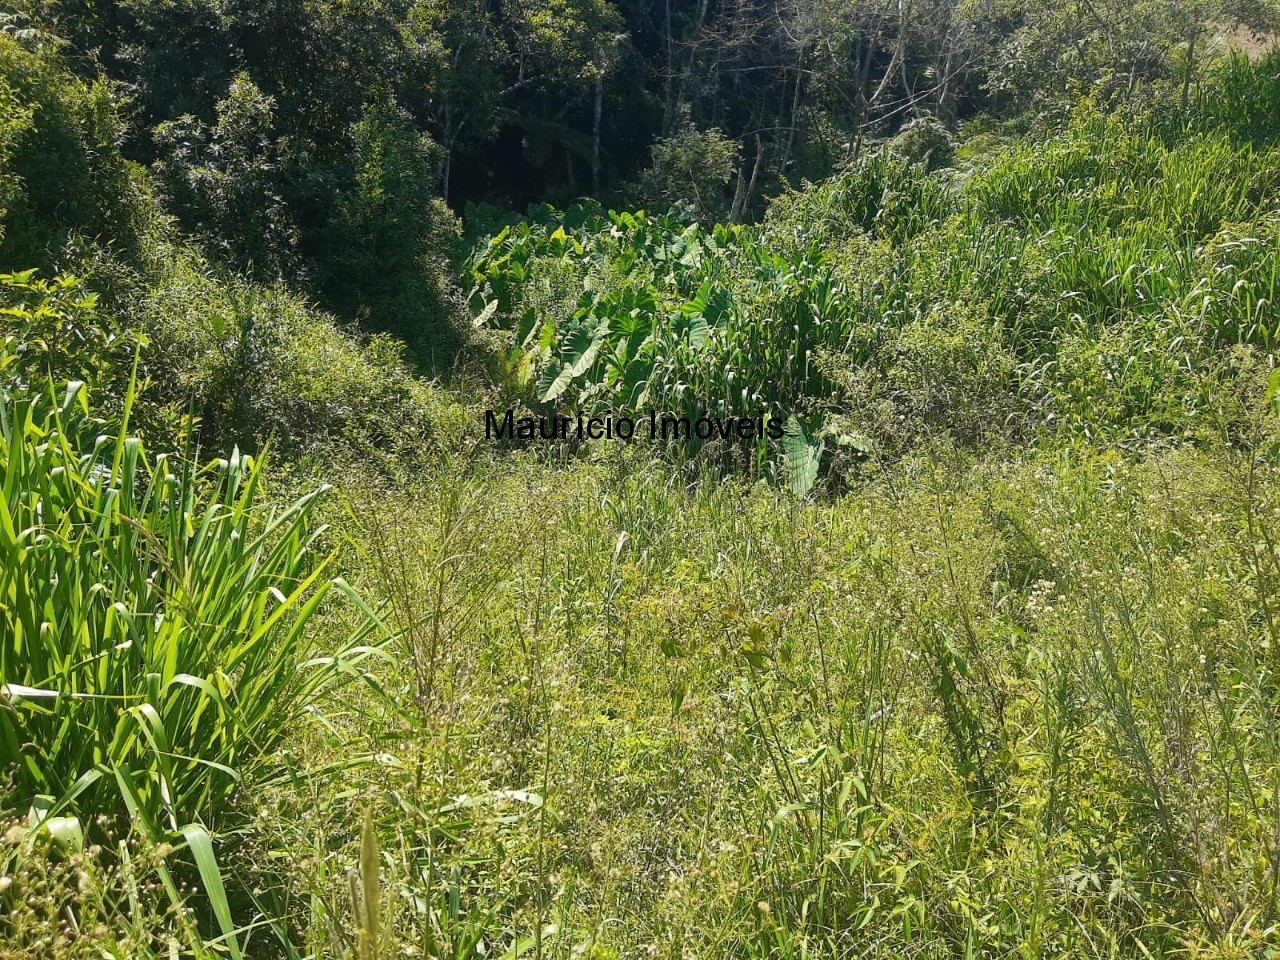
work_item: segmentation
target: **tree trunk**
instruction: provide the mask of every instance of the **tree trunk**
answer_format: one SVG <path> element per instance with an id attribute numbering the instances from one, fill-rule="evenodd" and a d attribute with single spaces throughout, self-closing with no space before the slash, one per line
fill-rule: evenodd
<path id="1" fill-rule="evenodd" d="M 804 53 L 802 49 L 797 61 L 795 83 L 790 111 L 790 123 L 784 151 L 780 166 L 780 172 L 783 177 L 787 177 L 787 169 L 790 164 L 796 137 L 798 125 L 798 112 L 801 101 L 803 77 Z"/>
<path id="2" fill-rule="evenodd" d="M 680 116 L 683 107 L 686 82 L 691 75 L 697 59 L 696 47 L 691 49 L 686 64 L 682 70 L 676 90 L 672 113 L 666 135 L 671 137 L 680 121 Z M 695 32 L 695 37 L 701 34 L 709 4 L 709 0 L 699 0 L 699 4 Z"/>
<path id="3" fill-rule="evenodd" d="M 454 135 L 452 117 L 452 104 L 447 99 L 444 108 L 444 148 L 445 152 L 442 173 L 442 195 L 444 202 L 448 203 L 450 190 L 451 164 Z"/>
<path id="4" fill-rule="evenodd" d="M 598 69 L 595 81 L 593 111 L 592 142 L 591 148 L 592 168 L 592 184 L 593 196 L 598 199 L 600 190 L 600 152 L 602 109 L 603 103 L 603 72 Z"/>
<path id="5" fill-rule="evenodd" d="M 664 94 L 664 114 L 663 129 L 665 134 L 670 132 L 673 122 L 673 114 L 675 69 L 672 30 L 671 7 L 671 0 L 665 0 L 665 20 L 666 80 Z"/>
<path id="6" fill-rule="evenodd" d="M 738 223 L 739 211 L 742 205 L 746 181 L 746 173 L 744 165 L 739 165 L 736 185 L 734 194 L 729 211 L 729 223 Z"/>
<path id="7" fill-rule="evenodd" d="M 1195 50 L 1198 37 L 1198 30 L 1193 30 L 1188 42 L 1188 47 L 1184 72 L 1181 101 L 1182 108 L 1185 112 L 1189 106 L 1189 95 L 1193 75 Z"/>
<path id="8" fill-rule="evenodd" d="M 744 219 L 755 189 L 763 157 L 763 145 L 758 133 L 755 137 L 756 147 L 756 155 L 751 176 L 735 215 L 731 216 L 731 222 L 738 223 Z"/>

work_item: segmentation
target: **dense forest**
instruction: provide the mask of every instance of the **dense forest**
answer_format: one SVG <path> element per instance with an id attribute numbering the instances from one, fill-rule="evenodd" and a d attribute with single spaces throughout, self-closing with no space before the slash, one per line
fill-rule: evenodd
<path id="1" fill-rule="evenodd" d="M 0 957 L 96 958 L 843 960 L 847 958 L 1280 958 L 1280 46 L 1280 5 L 1262 0 L 0 0 Z M 639 423 L 628 440 L 572 425 Z"/>

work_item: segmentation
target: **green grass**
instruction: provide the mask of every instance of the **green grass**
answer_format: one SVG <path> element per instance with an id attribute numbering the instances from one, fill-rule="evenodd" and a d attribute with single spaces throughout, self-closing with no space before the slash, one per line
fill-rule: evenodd
<path id="1" fill-rule="evenodd" d="M 551 955 L 848 956 L 1262 956 L 1275 937 L 1280 751 L 1274 728 L 1278 635 L 1269 611 L 1280 566 L 1276 471 L 1244 454 L 1171 454 L 1130 463 L 1116 456 L 986 465 L 940 450 L 835 503 L 804 505 L 779 492 L 710 480 L 687 488 L 633 461 L 561 468 L 521 460 L 440 470 L 406 491 L 349 489 L 352 537 L 371 551 L 355 564 L 364 594 L 388 599 L 404 667 L 384 678 L 401 709 L 372 715 L 357 709 L 331 738 L 308 738 L 302 756 L 319 765 L 351 738 L 378 744 L 378 761 L 339 785 L 273 789 L 256 838 L 294 890 L 300 934 L 312 950 L 353 941 L 359 926 L 342 870 L 355 863 L 359 824 L 346 797 L 363 796 L 379 821 L 387 902 L 383 925 L 401 946 L 456 943 L 478 923 L 489 951 Z M 428 696 L 411 664 L 414 627 L 444 619 Z"/>
<path id="2" fill-rule="evenodd" d="M 360 665 L 383 639 L 376 619 L 343 581 L 325 577 L 331 561 L 319 547 L 324 530 L 308 523 L 322 489 L 289 505 L 262 509 L 262 463 L 237 453 L 200 471 L 188 460 L 150 456 L 127 428 L 134 390 L 126 391 L 122 420 L 114 437 L 90 417 L 83 383 L 71 382 L 61 398 L 15 392 L 0 407 L 0 672 L 0 762 L 14 774 L 13 790 L 30 805 L 27 821 L 62 847 L 77 851 L 111 837 L 112 821 L 123 814 L 143 836 L 176 842 L 188 850 L 226 945 L 238 956 L 231 915 L 208 831 L 230 829 L 226 799 L 245 779 L 261 783 L 289 771 L 277 750 L 341 680 L 360 675 Z M 333 588 L 356 600 L 363 617 L 325 649 L 312 648 L 305 631 Z M 175 905 L 182 899 L 162 862 L 157 868 Z"/>

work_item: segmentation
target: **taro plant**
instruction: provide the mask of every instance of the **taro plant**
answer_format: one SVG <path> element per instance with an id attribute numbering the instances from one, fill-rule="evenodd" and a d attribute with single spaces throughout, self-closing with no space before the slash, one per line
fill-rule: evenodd
<path id="1" fill-rule="evenodd" d="M 709 229 L 676 217 L 600 211 L 597 207 L 580 205 L 558 214 L 545 209 L 532 211 L 529 221 L 507 226 L 478 244 L 466 267 L 477 324 L 508 328 L 511 336 L 503 357 L 509 388 L 532 404 L 569 406 L 596 412 L 609 410 L 658 411 L 686 416 L 765 416 L 783 421 L 800 405 L 827 392 L 827 384 L 816 364 L 816 348 L 846 343 L 854 314 L 816 244 L 782 257 L 771 252 L 751 227 L 718 225 Z M 539 291 L 554 285 L 579 292 L 547 304 Z M 755 451 L 758 460 L 766 451 L 763 440 Z"/>

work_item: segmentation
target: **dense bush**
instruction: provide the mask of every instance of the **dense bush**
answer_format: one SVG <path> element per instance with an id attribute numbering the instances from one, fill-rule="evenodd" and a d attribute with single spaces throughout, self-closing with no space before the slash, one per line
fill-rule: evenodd
<path id="1" fill-rule="evenodd" d="M 642 187 L 656 205 L 691 210 L 698 218 L 705 221 L 722 220 L 728 217 L 731 198 L 727 188 L 735 173 L 738 160 L 738 146 L 715 128 L 705 131 L 688 129 L 654 143 L 652 166 L 646 171 Z"/>
<path id="2" fill-rule="evenodd" d="M 454 219 L 435 195 L 439 157 L 429 138 L 416 132 L 388 99 L 373 101 L 350 128 L 350 152 L 324 163 L 280 132 L 276 102 L 242 73 L 232 82 L 227 97 L 217 103 L 217 121 L 210 126 L 187 114 L 156 128 L 156 139 L 167 150 L 155 167 L 162 200 L 207 256 L 260 282 L 287 281 L 311 291 L 328 307 L 374 331 L 389 332 L 414 346 L 423 361 L 445 370 L 461 345 L 453 324 L 456 305 L 451 296 L 448 263 L 457 232 Z M 334 188 L 314 197 L 316 182 L 333 183 Z"/>
<path id="3" fill-rule="evenodd" d="M 463 343 L 455 324 L 460 304 L 453 290 L 452 263 L 459 232 L 457 220 L 436 194 L 440 161 L 439 150 L 430 138 L 415 131 L 391 101 L 384 99 L 369 103 L 352 133 L 353 147 L 350 159 L 350 186 L 345 189 L 324 235 L 324 247 L 315 254 L 320 280 L 316 286 L 329 308 L 376 330 L 390 333 L 409 344 L 427 369 L 446 371 Z"/>
<path id="4" fill-rule="evenodd" d="M 235 77 L 225 98 L 216 104 L 217 120 L 210 128 L 189 114 L 159 126 L 155 132 L 156 141 L 169 151 L 155 168 L 165 206 L 209 252 L 255 276 L 269 281 L 287 275 L 297 276 L 299 269 L 298 228 L 283 197 L 283 146 L 276 140 L 274 99 L 262 93 L 245 74 Z"/>
<path id="5" fill-rule="evenodd" d="M 184 115 L 156 129 L 156 138 L 167 150 L 153 172 L 161 204 L 191 235 L 181 241 L 194 244 L 227 273 L 238 272 L 267 285 L 286 277 L 370 332 L 388 332 L 411 345 L 414 360 L 447 372 L 463 343 L 456 324 L 458 304 L 448 273 L 458 225 L 434 194 L 439 168 L 435 149 L 386 99 L 371 103 L 351 126 L 352 149 L 324 167 L 280 132 L 276 101 L 240 75 L 218 105 L 214 123 Z M 164 284 L 176 234 L 152 196 L 147 171 L 122 159 L 120 101 L 107 84 L 78 81 L 51 49 L 0 33 L 0 101 L 4 106 L 0 135 L 0 271 L 81 274 L 89 288 L 105 295 L 100 308 L 108 315 L 134 309 L 140 288 Z M 312 188 L 317 177 L 337 183 L 322 207 L 301 205 L 297 191 Z"/>
<path id="6" fill-rule="evenodd" d="M 0 332 L 6 348 L 6 367 L 0 374 L 6 390 L 30 394 L 73 379 L 86 383 L 102 415 L 119 422 L 135 356 L 148 387 L 133 405 L 132 420 L 160 449 L 179 450 L 188 435 L 206 449 L 259 451 L 268 443 L 291 460 L 338 452 L 391 470 L 420 458 L 432 442 L 436 414 L 448 416 L 447 405 L 436 389 L 416 378 L 403 360 L 403 345 L 386 335 L 364 336 L 337 323 L 281 288 L 264 288 L 233 278 L 214 279 L 205 264 L 187 250 L 167 248 L 154 284 L 135 301 L 131 327 L 124 327 L 79 278 L 42 279 L 32 273 L 0 276 Z"/>
<path id="7" fill-rule="evenodd" d="M 390 467 L 397 456 L 420 456 L 431 435 L 432 389 L 414 376 L 402 358 L 403 346 L 385 334 L 367 337 L 354 330 L 340 328 L 335 320 L 281 287 L 267 288 L 232 278 L 217 279 L 198 257 L 173 249 L 158 281 L 136 306 L 136 321 L 149 340 L 141 367 L 157 395 L 178 409 L 189 403 L 199 419 L 199 440 L 206 448 L 257 450 L 270 441 L 282 456 L 297 458 L 339 449 Z"/>
<path id="8" fill-rule="evenodd" d="M 108 244 L 125 256 L 134 251 L 150 219 L 138 173 L 122 158 L 117 147 L 124 132 L 110 88 L 103 82 L 86 83 L 70 76 L 52 56 L 27 50 L 6 33 L 0 31 L 0 271 L 13 272 L 36 268 L 51 270 L 76 257 L 78 244 Z"/>
<path id="9" fill-rule="evenodd" d="M 79 380 L 102 389 L 106 398 L 118 406 L 124 394 L 137 337 L 97 311 L 98 295 L 88 291 L 80 280 L 72 277 L 40 278 L 34 269 L 17 274 L 0 274 L 0 332 L 7 364 L 2 380 L 6 390 L 26 393 L 39 392 L 60 381 Z"/>
<path id="10" fill-rule="evenodd" d="M 890 152 L 927 165 L 930 170 L 948 166 L 954 157 L 955 141 L 944 124 L 932 115 L 922 115 L 907 121 L 895 136 L 885 145 Z"/>

